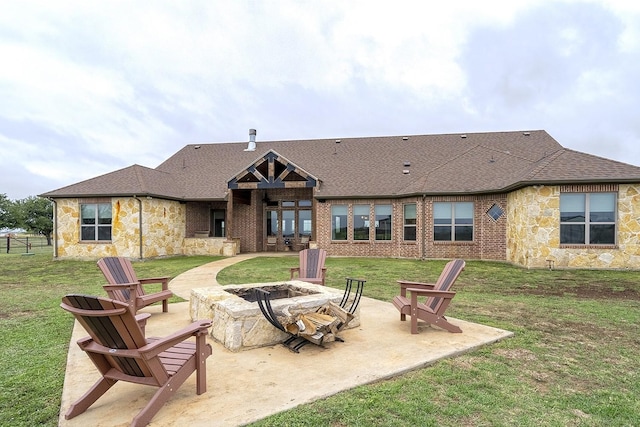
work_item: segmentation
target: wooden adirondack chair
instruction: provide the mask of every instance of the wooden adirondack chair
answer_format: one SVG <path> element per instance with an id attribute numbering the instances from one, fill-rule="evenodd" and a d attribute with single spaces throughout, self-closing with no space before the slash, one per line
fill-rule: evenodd
<path id="1" fill-rule="evenodd" d="M 400 295 L 393 298 L 393 304 L 400 312 L 400 320 L 405 321 L 408 314 L 411 318 L 411 334 L 418 334 L 418 320 L 422 320 L 428 323 L 435 325 L 451 332 L 458 333 L 463 332 L 458 326 L 451 324 L 443 315 L 456 293 L 449 290 L 464 269 L 465 261 L 456 259 L 447 263 L 435 284 L 398 280 L 400 287 Z M 425 302 L 419 302 L 417 297 L 426 297 Z M 406 291 L 411 292 L 411 298 L 407 297 Z"/>
<path id="2" fill-rule="evenodd" d="M 326 267 L 324 267 L 326 256 L 326 251 L 322 249 L 306 249 L 299 252 L 299 267 L 295 267 L 290 269 L 291 274 L 290 279 L 293 281 L 296 275 L 298 280 L 316 284 L 325 285 Z"/>
<path id="3" fill-rule="evenodd" d="M 144 385 L 154 386 L 159 388 L 149 402 L 132 421 L 131 426 L 146 426 L 159 410 L 194 371 L 197 375 L 196 382 L 196 394 L 206 393 L 206 358 L 212 354 L 212 348 L 206 341 L 207 330 L 211 325 L 211 321 L 197 321 L 181 330 L 163 338 L 146 338 L 128 304 L 117 300 L 83 295 L 67 295 L 62 300 L 61 307 L 71 313 L 90 335 L 77 341 L 80 348 L 86 352 L 102 376 L 82 397 L 71 406 L 65 415 L 65 419 L 70 419 L 84 412 L 119 380 Z M 195 342 L 185 341 L 195 336 Z"/>
<path id="4" fill-rule="evenodd" d="M 138 279 L 131 263 L 128 258 L 118 257 L 106 257 L 99 260 L 97 264 L 100 269 L 103 273 L 109 284 L 103 286 L 109 297 L 114 299 L 132 304 L 135 308 L 134 312 L 144 307 L 162 300 L 162 308 L 163 312 L 168 312 L 168 299 L 172 297 L 173 293 L 168 288 L 169 277 L 163 277 Z M 154 293 L 146 293 L 142 285 L 152 283 L 162 283 L 162 290 Z"/>

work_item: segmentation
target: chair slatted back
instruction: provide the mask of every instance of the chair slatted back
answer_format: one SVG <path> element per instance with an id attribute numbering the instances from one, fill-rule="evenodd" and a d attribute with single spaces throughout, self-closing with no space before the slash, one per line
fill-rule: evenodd
<path id="1" fill-rule="evenodd" d="M 138 282 L 137 276 L 129 259 L 122 257 L 106 257 L 99 260 L 97 264 L 100 269 L 103 273 L 109 284 L 117 284 L 134 283 Z M 122 296 L 121 301 L 128 301 L 130 298 L 130 292 L 126 289 L 118 291 Z M 137 295 L 139 296 L 146 295 L 143 287 L 139 285 L 136 288 Z"/>
<path id="2" fill-rule="evenodd" d="M 449 291 L 451 287 L 465 267 L 465 261 L 460 259 L 454 259 L 446 264 L 437 281 L 434 287 L 434 290 L 441 291 Z M 430 297 L 424 302 L 428 307 L 437 313 L 443 301 L 443 298 L 437 297 Z"/>
<path id="3" fill-rule="evenodd" d="M 123 350 L 127 349 L 134 350 L 146 345 L 147 341 L 128 304 L 119 301 L 87 295 L 68 295 L 63 298 L 61 307 L 72 313 L 87 332 L 94 342 L 107 348 Z M 150 377 L 151 373 L 146 363 L 138 358 L 117 356 L 117 351 L 114 351 L 114 355 L 104 355 L 105 360 L 114 368 L 127 375 L 138 377 Z"/>
<path id="4" fill-rule="evenodd" d="M 312 278 L 319 278 L 322 274 L 322 268 L 324 267 L 326 256 L 326 251 L 322 249 L 306 249 L 299 252 L 300 272 L 301 277 Z"/>

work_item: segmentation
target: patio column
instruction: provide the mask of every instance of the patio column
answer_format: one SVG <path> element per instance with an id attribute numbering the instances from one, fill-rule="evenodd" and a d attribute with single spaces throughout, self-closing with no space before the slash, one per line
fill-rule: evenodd
<path id="1" fill-rule="evenodd" d="M 226 223 L 225 232 L 227 241 L 231 241 L 233 236 L 232 230 L 233 228 L 233 190 L 229 188 L 228 192 L 228 196 L 226 212 Z"/>

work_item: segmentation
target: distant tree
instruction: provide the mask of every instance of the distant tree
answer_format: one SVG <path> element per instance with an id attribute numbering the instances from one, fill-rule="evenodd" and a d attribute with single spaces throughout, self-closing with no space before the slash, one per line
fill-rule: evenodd
<path id="1" fill-rule="evenodd" d="M 15 203 L 7 198 L 6 194 L 0 194 L 0 229 L 6 228 L 11 229 L 19 227 L 19 220 L 17 217 L 16 207 Z"/>
<path id="2" fill-rule="evenodd" d="M 18 225 L 26 230 L 30 232 L 44 235 L 47 240 L 47 244 L 51 245 L 52 234 L 53 230 L 53 204 L 47 199 L 32 196 L 25 199 L 16 201 L 16 209 L 18 220 Z"/>

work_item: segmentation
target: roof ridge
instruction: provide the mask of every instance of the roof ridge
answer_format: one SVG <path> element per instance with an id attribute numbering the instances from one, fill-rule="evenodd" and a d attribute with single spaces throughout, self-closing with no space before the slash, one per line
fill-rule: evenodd
<path id="1" fill-rule="evenodd" d="M 539 163 L 527 174 L 526 173 L 526 178 L 533 179 L 552 163 L 559 157 L 567 151 L 564 147 L 551 154 L 547 156 L 543 157 L 535 163 Z"/>
<path id="2" fill-rule="evenodd" d="M 442 168 L 457 159 L 468 153 L 478 147 L 482 145 L 480 144 L 474 144 L 476 145 L 470 147 L 466 150 L 460 152 L 456 155 L 448 159 L 444 162 L 440 164 L 433 169 L 427 172 L 425 175 L 427 178 L 432 175 L 432 173 Z"/>
<path id="3" fill-rule="evenodd" d="M 141 190 L 143 194 L 149 192 L 144 179 L 142 172 L 141 166 L 135 163 L 132 167 L 137 180 Z"/>

